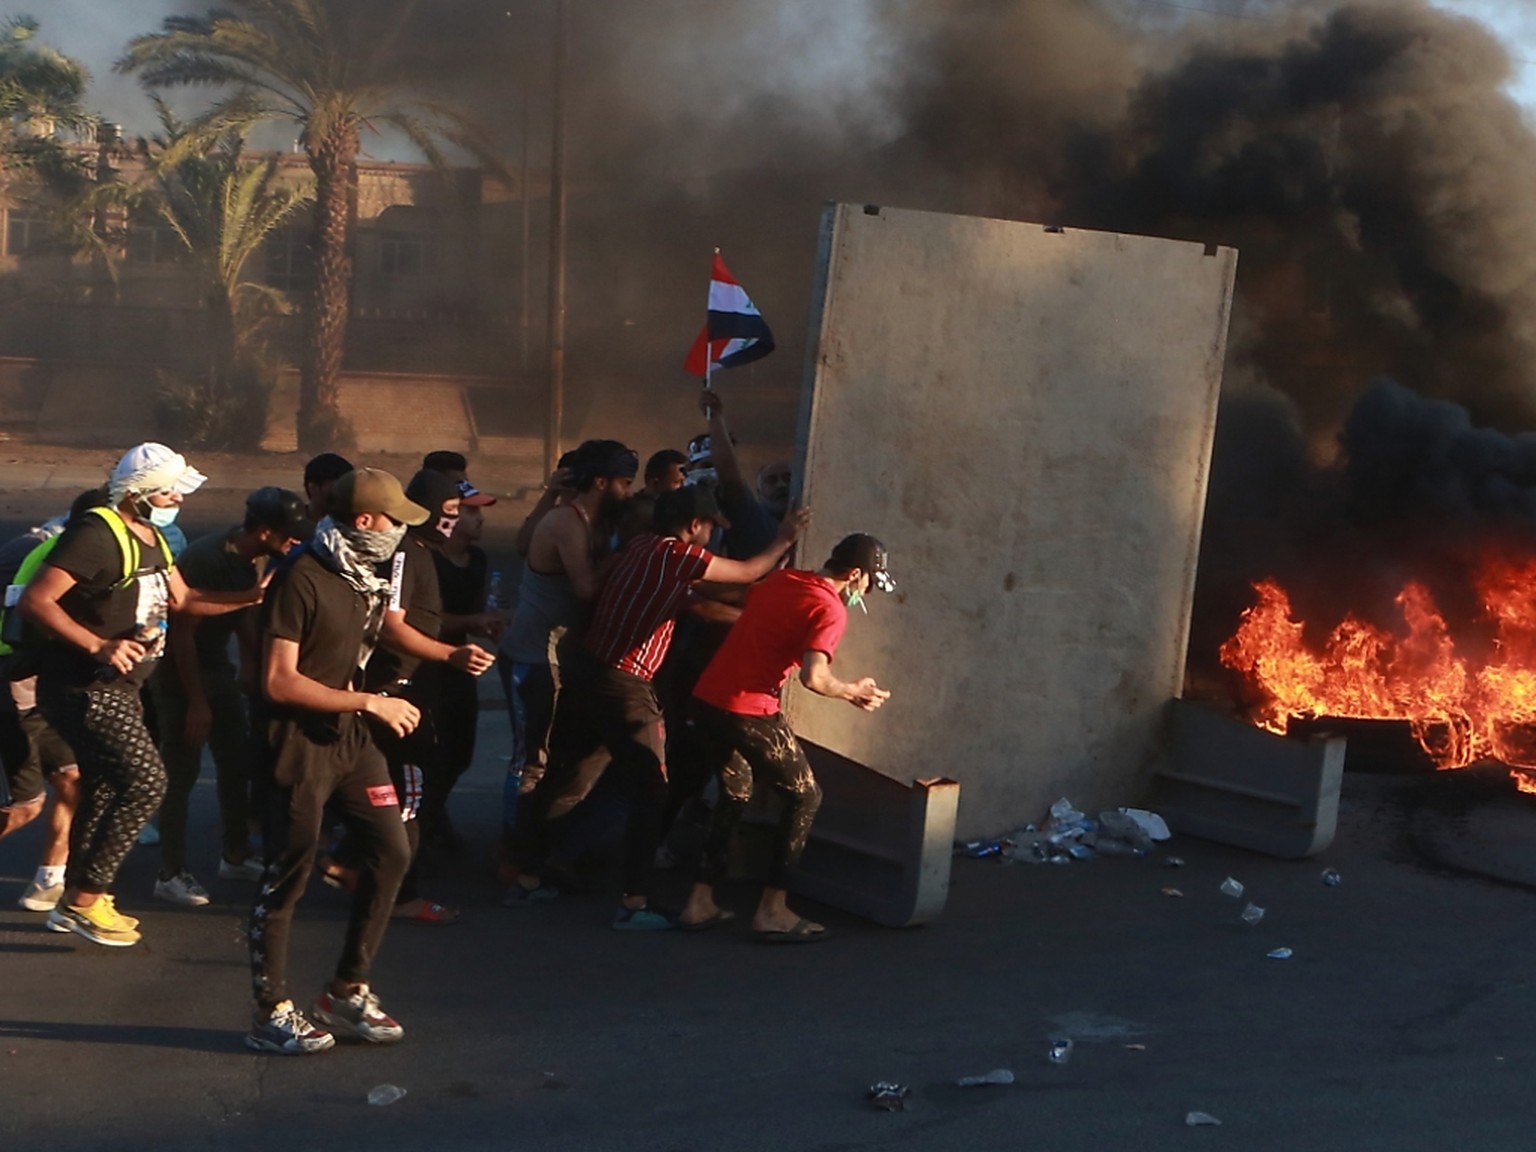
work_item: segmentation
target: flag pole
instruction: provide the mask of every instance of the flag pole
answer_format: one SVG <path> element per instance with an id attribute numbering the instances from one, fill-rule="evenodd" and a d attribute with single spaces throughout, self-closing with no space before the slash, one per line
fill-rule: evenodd
<path id="1" fill-rule="evenodd" d="M 712 390 L 712 368 L 713 358 L 711 334 L 709 328 L 709 300 L 707 295 L 706 306 L 705 339 L 705 357 L 706 361 L 705 384 L 706 391 Z M 713 286 L 713 263 L 712 261 L 709 283 L 711 294 Z M 719 257 L 721 249 L 717 246 L 713 250 L 714 257 Z"/>

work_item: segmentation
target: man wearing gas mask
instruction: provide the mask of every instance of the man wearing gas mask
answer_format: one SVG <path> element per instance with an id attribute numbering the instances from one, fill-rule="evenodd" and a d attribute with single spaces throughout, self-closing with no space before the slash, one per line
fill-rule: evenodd
<path id="1" fill-rule="evenodd" d="M 771 787 L 784 801 L 776 848 L 752 925 L 758 939 L 771 943 L 809 943 L 827 938 L 824 926 L 796 915 L 787 905 L 787 877 L 802 852 L 822 796 L 803 750 L 780 709 L 780 694 L 790 674 L 798 669 L 800 684 L 820 696 L 843 700 L 864 711 L 877 711 L 891 695 L 869 677 L 843 682 L 830 669 L 852 606 L 863 607 L 863 597 L 872 589 L 895 591 L 883 543 L 868 534 L 853 534 L 840 541 L 818 572 L 781 568 L 750 590 L 744 612 L 694 687 L 693 715 L 709 768 L 720 776 L 721 794 L 713 814 L 690 899 L 680 918 L 683 928 L 707 928 L 734 918 L 714 903 L 713 886 L 725 877 L 732 836 L 752 795 L 754 777 Z"/>

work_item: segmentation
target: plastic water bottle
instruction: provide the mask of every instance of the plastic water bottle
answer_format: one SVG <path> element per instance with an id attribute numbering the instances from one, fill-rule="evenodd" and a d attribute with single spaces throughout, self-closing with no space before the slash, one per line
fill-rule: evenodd
<path id="1" fill-rule="evenodd" d="M 407 1094 L 406 1089 L 392 1084 L 380 1084 L 370 1091 L 367 1098 L 368 1104 L 376 1106 L 388 1106 L 397 1102 Z"/>
<path id="2" fill-rule="evenodd" d="M 498 611 L 503 611 L 508 607 L 508 603 L 502 573 L 498 571 L 493 571 L 490 576 L 487 592 L 487 606 L 489 610 Z"/>

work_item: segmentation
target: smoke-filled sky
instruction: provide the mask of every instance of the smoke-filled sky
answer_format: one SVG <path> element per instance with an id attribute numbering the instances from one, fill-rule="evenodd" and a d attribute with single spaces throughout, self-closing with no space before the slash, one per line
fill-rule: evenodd
<path id="1" fill-rule="evenodd" d="M 92 102 L 105 116 L 125 123 L 130 134 L 152 128 L 149 107 L 133 79 L 113 75 L 111 65 L 130 36 L 157 28 L 164 15 L 200 11 L 212 5 L 186 0 L 5 0 L 0 3 L 0 18 L 27 13 L 42 20 L 44 39 L 88 65 L 93 75 Z M 755 45 L 742 45 L 742 69 L 768 72 L 767 88 L 789 88 L 810 72 L 823 84 L 841 76 L 845 85 L 856 85 L 859 78 L 849 65 L 879 52 L 877 32 L 866 15 L 870 6 L 861 0 L 803 0 L 766 6 L 779 11 L 781 39 L 768 54 Z M 1485 21 L 1506 41 L 1517 63 L 1510 91 L 1536 115 L 1536 7 L 1528 0 L 1434 0 L 1437 6 Z M 1248 18 L 1255 4 L 1242 0 L 1141 0 L 1146 7 L 1194 25 Z M 704 9 L 708 0 L 689 0 L 693 7 Z M 680 69 L 688 69 L 686 52 L 681 54 Z M 657 7 L 675 9 L 678 5 L 663 2 Z"/>

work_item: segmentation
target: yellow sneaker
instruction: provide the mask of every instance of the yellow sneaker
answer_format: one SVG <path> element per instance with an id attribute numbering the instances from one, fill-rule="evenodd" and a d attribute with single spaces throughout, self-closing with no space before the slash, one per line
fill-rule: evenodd
<path id="1" fill-rule="evenodd" d="M 121 924 L 129 929 L 137 929 L 141 923 L 139 919 L 122 913 L 116 909 L 114 895 L 107 893 L 98 897 L 97 905 L 105 903 L 109 911 Z"/>
<path id="2" fill-rule="evenodd" d="M 138 943 L 141 937 L 136 928 L 138 921 L 117 912 L 110 896 L 103 895 L 88 907 L 60 904 L 49 915 L 50 927 L 74 932 L 95 943 L 110 947 L 125 947 Z"/>

